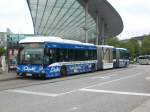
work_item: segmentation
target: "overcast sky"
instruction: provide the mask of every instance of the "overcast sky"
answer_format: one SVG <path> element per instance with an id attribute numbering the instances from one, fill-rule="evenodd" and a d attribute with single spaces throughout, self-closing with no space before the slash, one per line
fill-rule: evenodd
<path id="1" fill-rule="evenodd" d="M 32 21 L 29 10 L 27 5 L 26 0 L 0 0 L 0 32 L 2 31 L 6 31 L 6 28 L 10 28 L 10 30 L 14 33 L 26 33 L 28 34 L 33 33 L 33 26 Z"/>
<path id="2" fill-rule="evenodd" d="M 136 36 L 140 36 L 146 34 L 150 34 L 150 0 L 108 0 L 115 8 L 119 13 L 121 16 L 123 20 L 124 25 L 124 29 L 120 36 L 119 36 L 121 39 L 128 38 Z"/>
<path id="3" fill-rule="evenodd" d="M 124 28 L 123 32 L 119 36 L 120 39 L 130 38 L 131 37 L 138 36 L 150 33 L 150 0 L 108 0 L 115 8 L 118 11 L 122 18 L 124 23 Z M 31 18 L 28 7 L 26 1 L 27 0 L 0 0 L 0 32 L 2 31 L 6 31 L 6 28 L 10 28 L 13 33 L 26 33 L 28 34 L 33 33 L 33 27 Z"/>

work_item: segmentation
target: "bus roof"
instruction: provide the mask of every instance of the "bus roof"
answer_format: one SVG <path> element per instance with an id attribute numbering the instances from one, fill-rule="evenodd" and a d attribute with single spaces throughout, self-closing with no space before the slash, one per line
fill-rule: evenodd
<path id="1" fill-rule="evenodd" d="M 26 37 L 26 38 L 19 41 L 20 45 L 22 43 L 34 43 L 32 42 L 37 43 L 42 43 L 48 41 L 55 42 L 59 42 L 63 40 L 59 37 L 46 37 L 42 36 L 38 36 L 36 37 Z"/>
<path id="2" fill-rule="evenodd" d="M 102 47 L 109 48 L 115 48 L 113 46 L 105 45 L 98 45 L 98 47 Z"/>
<path id="3" fill-rule="evenodd" d="M 46 37 L 42 36 L 37 36 L 35 37 L 28 37 L 19 41 L 20 44 L 27 43 L 39 43 L 50 42 L 61 43 L 74 44 L 83 45 L 92 46 L 96 46 L 93 44 L 87 43 L 83 43 L 79 41 L 73 40 L 63 39 L 59 37 L 54 37 L 50 36 Z"/>
<path id="4" fill-rule="evenodd" d="M 141 55 L 138 57 L 150 57 L 150 55 Z"/>
<path id="5" fill-rule="evenodd" d="M 117 48 L 115 49 L 124 50 L 128 50 L 125 48 Z"/>

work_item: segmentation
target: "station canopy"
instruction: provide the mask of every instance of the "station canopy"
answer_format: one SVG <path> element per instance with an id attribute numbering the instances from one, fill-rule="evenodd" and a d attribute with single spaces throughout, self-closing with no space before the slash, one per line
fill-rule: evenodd
<path id="1" fill-rule="evenodd" d="M 88 12 L 87 17 L 85 11 L 86 4 L 85 4 L 87 0 L 27 0 L 27 1 L 30 11 L 32 18 L 34 30 L 34 34 L 37 35 L 51 36 L 55 36 L 70 39 L 84 41 L 85 39 L 85 31 L 87 31 L 88 39 L 89 41 L 95 39 L 97 34 L 96 31 L 96 18 L 98 13 L 99 21 L 99 33 L 101 33 L 102 24 L 101 20 L 103 19 L 105 23 L 105 33 L 108 37 L 112 37 L 117 35 L 121 32 L 123 28 L 123 24 L 121 19 L 119 15 L 115 10 L 107 1 L 103 0 L 89 0 L 88 5 Z M 97 14 L 95 13 L 98 12 Z"/>

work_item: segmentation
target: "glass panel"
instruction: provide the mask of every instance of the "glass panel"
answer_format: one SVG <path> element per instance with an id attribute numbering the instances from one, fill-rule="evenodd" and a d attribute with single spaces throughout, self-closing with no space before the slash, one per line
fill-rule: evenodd
<path id="1" fill-rule="evenodd" d="M 23 64 L 42 64 L 43 62 L 43 49 L 33 48 L 35 49 L 26 49 L 26 48 L 22 50 L 21 53 L 20 63 Z"/>
<path id="2" fill-rule="evenodd" d="M 42 47 L 44 45 L 40 44 L 36 44 L 32 43 L 33 44 L 22 44 L 21 48 L 22 46 L 22 48 L 20 52 L 20 58 L 19 63 L 24 64 L 42 64 L 43 62 L 43 55 L 44 51 Z"/>
<path id="3" fill-rule="evenodd" d="M 33 19 L 35 34 L 45 35 L 60 36 L 71 39 L 77 39 L 84 40 L 85 34 L 85 33 L 80 34 L 80 29 L 84 27 L 85 25 L 85 9 L 79 4 L 77 0 L 28 0 L 29 2 L 29 6 L 31 10 L 31 14 Z M 87 25 L 87 26 L 90 31 L 90 33 L 88 34 L 95 33 L 96 31 L 96 26 L 95 22 L 91 16 L 89 15 L 88 14 Z M 92 38 L 96 38 L 96 34 L 95 36 L 94 34 Z M 91 36 L 88 37 L 91 38 Z"/>
<path id="4" fill-rule="evenodd" d="M 103 62 L 106 63 L 112 63 L 113 61 L 112 49 L 108 48 L 104 48 L 103 53 Z"/>

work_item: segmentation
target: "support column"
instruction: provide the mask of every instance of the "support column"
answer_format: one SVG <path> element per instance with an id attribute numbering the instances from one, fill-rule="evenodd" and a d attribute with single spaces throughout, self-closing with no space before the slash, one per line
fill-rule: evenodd
<path id="1" fill-rule="evenodd" d="M 104 24 L 104 34 L 103 43 L 105 44 L 107 43 L 105 43 L 107 38 L 108 38 L 108 28 L 107 24 Z"/>
<path id="2" fill-rule="evenodd" d="M 85 0 L 85 24 L 84 28 L 85 34 L 85 43 L 88 43 L 88 30 L 87 25 L 88 13 L 88 7 L 89 3 L 88 5 L 88 0 Z"/>
<path id="3" fill-rule="evenodd" d="M 98 11 L 96 11 L 96 36 L 97 34 L 96 39 L 96 45 L 99 45 L 99 20 Z"/>
<path id="4" fill-rule="evenodd" d="M 105 37 L 105 27 L 104 18 L 101 19 L 102 23 L 102 28 L 101 35 L 101 39 L 102 45 L 104 45 Z"/>

